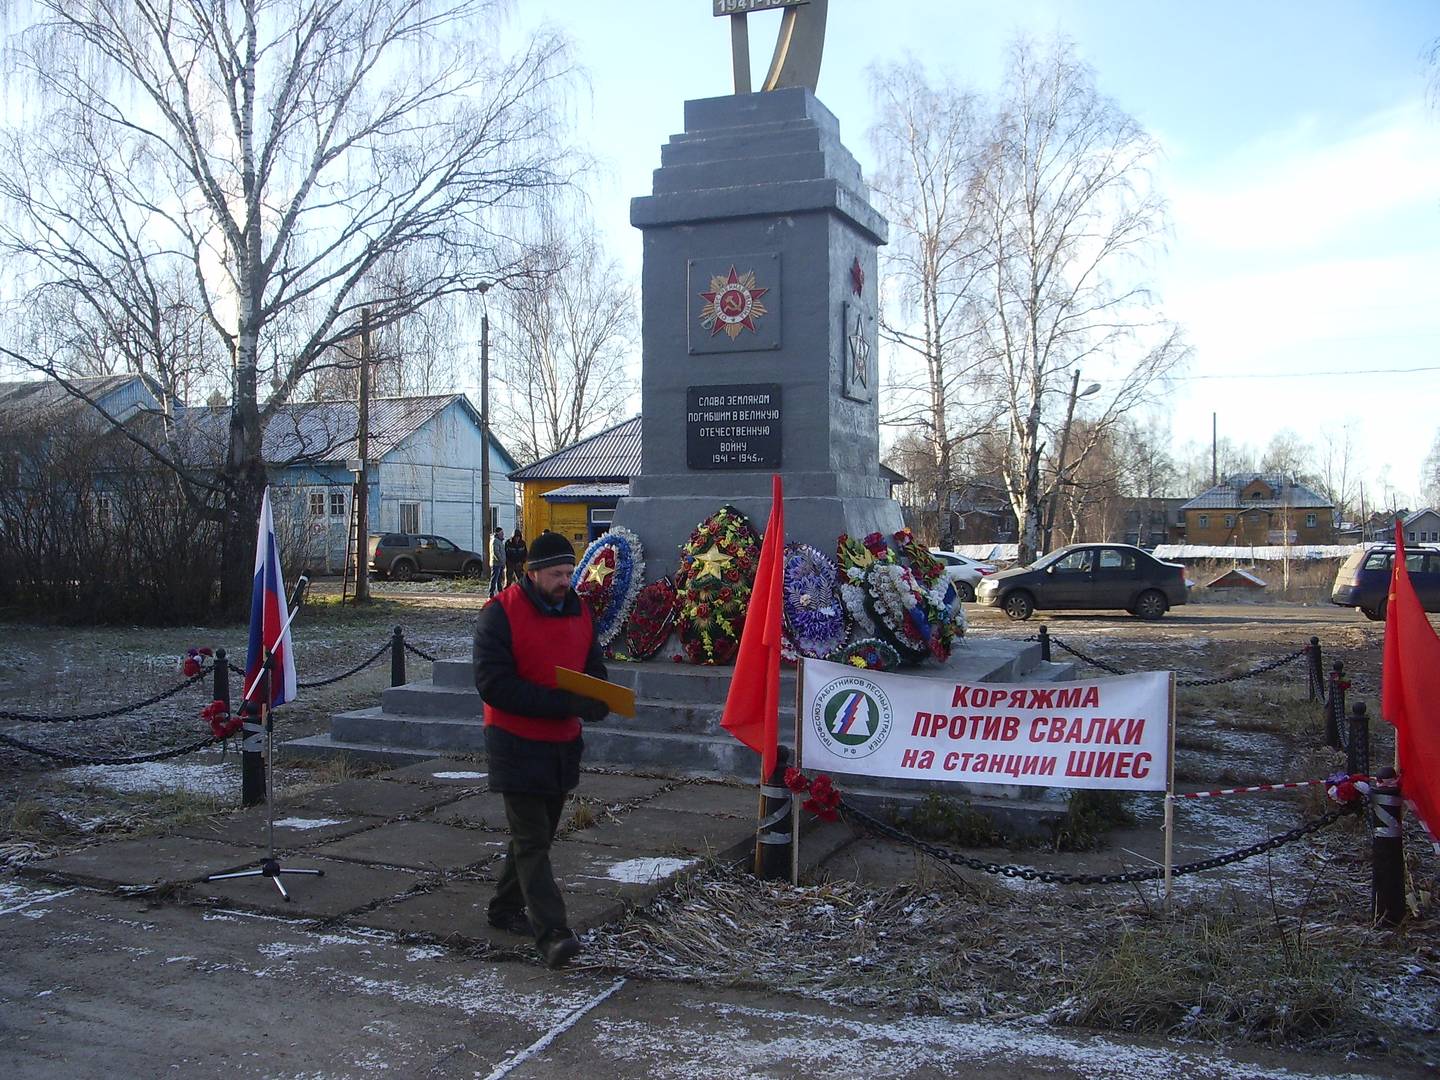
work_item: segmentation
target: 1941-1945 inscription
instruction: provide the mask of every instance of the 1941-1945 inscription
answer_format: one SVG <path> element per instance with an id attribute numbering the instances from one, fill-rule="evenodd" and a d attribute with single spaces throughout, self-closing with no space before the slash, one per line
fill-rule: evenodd
<path id="1" fill-rule="evenodd" d="M 712 386 L 694 386 L 687 388 L 686 438 L 688 466 L 693 469 L 773 469 L 781 465 L 781 384 L 728 384 Z"/>

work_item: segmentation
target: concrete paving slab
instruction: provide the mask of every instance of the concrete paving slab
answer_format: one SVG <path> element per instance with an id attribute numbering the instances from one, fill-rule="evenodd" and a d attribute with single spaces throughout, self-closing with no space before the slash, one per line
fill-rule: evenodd
<path id="1" fill-rule="evenodd" d="M 556 880 L 568 897 L 573 894 L 593 894 L 618 898 L 633 906 L 644 906 L 670 884 L 678 874 L 692 869 L 700 864 L 699 857 L 604 847 L 561 838 L 552 846 L 551 861 Z"/>
<path id="2" fill-rule="evenodd" d="M 753 846 L 755 825 L 752 820 L 709 817 L 698 814 L 684 814 L 639 807 L 626 812 L 619 820 L 605 820 L 592 827 L 567 834 L 567 839 L 578 842 L 665 855 L 685 853 L 727 859 Z"/>
<path id="3" fill-rule="evenodd" d="M 318 812 L 330 816 L 365 815 L 383 817 L 418 814 L 462 797 L 462 792 L 454 789 L 432 788 L 416 784 L 397 784 L 378 779 L 351 780 L 278 802 L 276 810 Z"/>
<path id="4" fill-rule="evenodd" d="M 277 851 L 302 850 L 320 843 L 369 829 L 383 822 L 384 818 L 363 816 L 327 817 L 324 813 L 277 807 L 274 831 L 274 841 Z M 268 842 L 265 810 L 260 808 L 189 824 L 177 830 L 177 835 L 236 844 L 244 844 L 265 847 Z"/>
<path id="5" fill-rule="evenodd" d="M 180 906 L 158 906 L 86 891 L 7 883 L 0 876 L 0 1075 L 22 1080 L 175 1075 L 204 1080 L 290 1077 L 367 1080 L 377 1075 L 524 1079 L 604 1076 L 608 1080 L 828 1076 L 1034 1080 L 1169 1080 L 1321 1080 L 1325 1078 L 1415 1080 L 1434 1073 L 1421 1067 L 1158 1039 L 1129 1039 L 1031 1022 L 1007 1024 L 808 1001 L 759 991 L 633 980 L 579 967 L 560 973 L 544 971 L 522 939 L 512 939 L 522 963 L 481 961 L 437 945 L 395 941 L 390 934 L 349 926 L 315 929 L 294 920 Z"/>
<path id="6" fill-rule="evenodd" d="M 484 865 L 503 854 L 509 838 L 501 833 L 475 829 L 459 828 L 434 822 L 399 821 L 360 834 L 335 840 L 315 849 L 315 854 L 324 857 L 422 870 L 451 871 Z"/>
<path id="7" fill-rule="evenodd" d="M 758 790 L 754 787 L 713 783 L 688 783 L 646 801 L 644 809 L 692 813 L 741 819 L 753 822 L 758 819 Z"/>
<path id="8" fill-rule="evenodd" d="M 345 923 L 399 933 L 422 935 L 458 945 L 480 942 L 495 949 L 520 949 L 527 957 L 530 938 L 511 934 L 489 926 L 486 916 L 489 902 L 493 894 L 493 881 L 447 881 L 441 888 L 412 895 L 374 909 L 346 917 Z M 620 897 L 566 890 L 566 909 L 572 928 L 581 933 L 620 919 L 627 909 L 627 902 Z"/>
<path id="9" fill-rule="evenodd" d="M 78 1077 L 305 1078 L 364 1080 L 376 1076 L 484 1076 L 519 1055 L 612 984 L 614 977 L 545 971 L 538 963 L 480 963 L 438 947 L 393 943 L 388 935 L 342 928 L 316 932 L 291 921 L 178 907 L 145 908 L 134 902 L 87 893 L 65 893 L 0 920 L 0 1002 L 0 1074 L 16 1080 L 71 1080 Z"/>
<path id="10" fill-rule="evenodd" d="M 422 819 L 444 823 L 455 822 L 476 827 L 503 830 L 508 829 L 503 800 L 499 793 L 487 793 L 469 796 L 441 806 L 422 815 Z"/>
<path id="11" fill-rule="evenodd" d="M 431 760 L 391 770 L 379 775 L 375 779 L 415 783 L 431 786 L 458 787 L 484 787 L 488 774 L 488 766 L 482 761 L 445 758 Z"/>
<path id="12" fill-rule="evenodd" d="M 607 806 L 650 798 L 675 781 L 658 778 L 648 778 L 619 774 L 597 773 L 583 773 L 578 787 L 574 793 L 577 797 L 600 802 Z"/>
<path id="13" fill-rule="evenodd" d="M 55 858 L 26 864 L 21 870 L 26 876 L 85 883 L 104 887 L 149 885 L 194 881 L 213 873 L 246 867 L 259 857 L 259 849 L 176 836 L 160 836 L 116 841 L 87 848 Z"/>
<path id="14" fill-rule="evenodd" d="M 307 852 L 292 859 L 281 859 L 282 866 L 324 870 L 323 876 L 298 875 L 282 876 L 282 881 L 293 900 L 284 901 L 272 881 L 255 877 L 196 883 L 187 887 L 189 897 L 248 911 L 269 912 L 297 918 L 325 918 L 337 916 L 407 892 L 421 882 L 421 876 L 415 872 L 330 859 L 321 859 Z"/>

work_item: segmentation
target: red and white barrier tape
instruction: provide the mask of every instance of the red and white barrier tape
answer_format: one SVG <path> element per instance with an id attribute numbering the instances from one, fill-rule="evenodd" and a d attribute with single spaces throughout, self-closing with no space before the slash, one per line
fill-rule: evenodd
<path id="1" fill-rule="evenodd" d="M 1300 788 L 1319 785 L 1326 785 L 1332 781 L 1324 779 L 1314 779 L 1302 781 L 1260 785 L 1227 789 L 1182 793 L 1176 793 L 1174 797 L 1178 799 L 1194 799 L 1236 794 L 1240 794 Z"/>

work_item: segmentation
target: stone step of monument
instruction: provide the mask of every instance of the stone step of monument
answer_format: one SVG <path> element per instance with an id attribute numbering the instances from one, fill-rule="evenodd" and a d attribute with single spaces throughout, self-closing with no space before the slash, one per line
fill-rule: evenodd
<path id="1" fill-rule="evenodd" d="M 654 172 L 653 186 L 655 196 L 690 191 L 704 186 L 732 187 L 761 180 L 768 183 L 811 180 L 823 177 L 826 169 L 826 155 L 820 150 L 810 152 L 773 154 L 759 159 L 749 158 L 733 163 L 725 161 L 670 165 Z"/>
<path id="2" fill-rule="evenodd" d="M 727 733 L 704 735 L 663 731 L 628 729 L 602 724 L 587 727 L 585 731 L 585 757 L 587 764 L 621 766 L 674 775 L 729 779 L 758 780 L 758 755 Z"/>
<path id="3" fill-rule="evenodd" d="M 284 742 L 282 749 L 284 754 L 305 758 L 328 759 L 343 756 L 363 760 L 402 765 L 434 760 L 437 756 L 436 751 L 413 747 L 392 746 L 380 743 L 364 742 L 347 742 L 337 739 L 331 734 L 322 734 Z"/>
<path id="4" fill-rule="evenodd" d="M 928 801 L 935 797 L 964 806 L 990 819 L 997 831 L 1012 837 L 1045 837 L 1066 814 L 1065 793 L 1056 789 L 1022 788 L 1011 785 L 926 784 L 922 782 L 898 782 L 883 784 L 875 779 L 834 774 L 833 780 L 846 802 L 888 823 L 897 824 L 903 829 L 907 820 Z M 978 853 L 974 851 L 960 852 L 1000 863 L 1025 863 L 1025 857 L 1007 852 Z"/>
<path id="5" fill-rule="evenodd" d="M 819 130 L 813 124 L 788 122 L 766 126 L 766 130 L 755 132 L 750 128 L 736 129 L 730 134 L 719 133 L 696 137 L 677 136 L 661 147 L 662 167 L 698 164 L 744 157 L 766 157 L 770 155 L 822 150 L 822 142 Z"/>
<path id="6" fill-rule="evenodd" d="M 470 718 L 435 715 L 401 715 L 378 708 L 370 708 L 338 714 L 332 717 L 330 736 L 336 741 L 353 744 L 371 744 L 402 747 L 449 753 L 483 753 L 485 749 L 483 725 L 478 714 Z"/>
<path id="7" fill-rule="evenodd" d="M 385 688 L 381 693 L 381 707 L 385 713 L 401 716 L 411 716 L 478 719 L 481 714 L 482 703 L 474 686 L 463 687 L 440 685 L 428 681 L 408 683 L 402 686 Z"/>

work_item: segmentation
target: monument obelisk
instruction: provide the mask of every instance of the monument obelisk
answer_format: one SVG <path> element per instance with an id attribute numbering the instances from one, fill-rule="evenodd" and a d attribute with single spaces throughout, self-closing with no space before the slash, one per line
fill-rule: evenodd
<path id="1" fill-rule="evenodd" d="M 645 546 L 650 577 L 666 572 L 696 524 L 728 502 L 763 528 L 769 508 L 770 473 L 784 476 L 787 536 L 833 554 L 837 535 L 897 530 L 903 519 L 879 470 L 876 315 L 878 247 L 887 241 L 887 223 L 871 205 L 859 165 L 840 140 L 838 121 L 814 95 L 823 43 L 826 0 L 714 1 L 715 13 L 733 19 L 736 94 L 685 102 L 684 129 L 663 147 L 651 194 L 632 200 L 631 223 L 644 232 L 642 287 L 642 468 L 616 510 L 615 523 L 635 531 Z M 763 90 L 749 93 L 748 42 L 742 9 L 785 7 L 780 40 Z"/>

